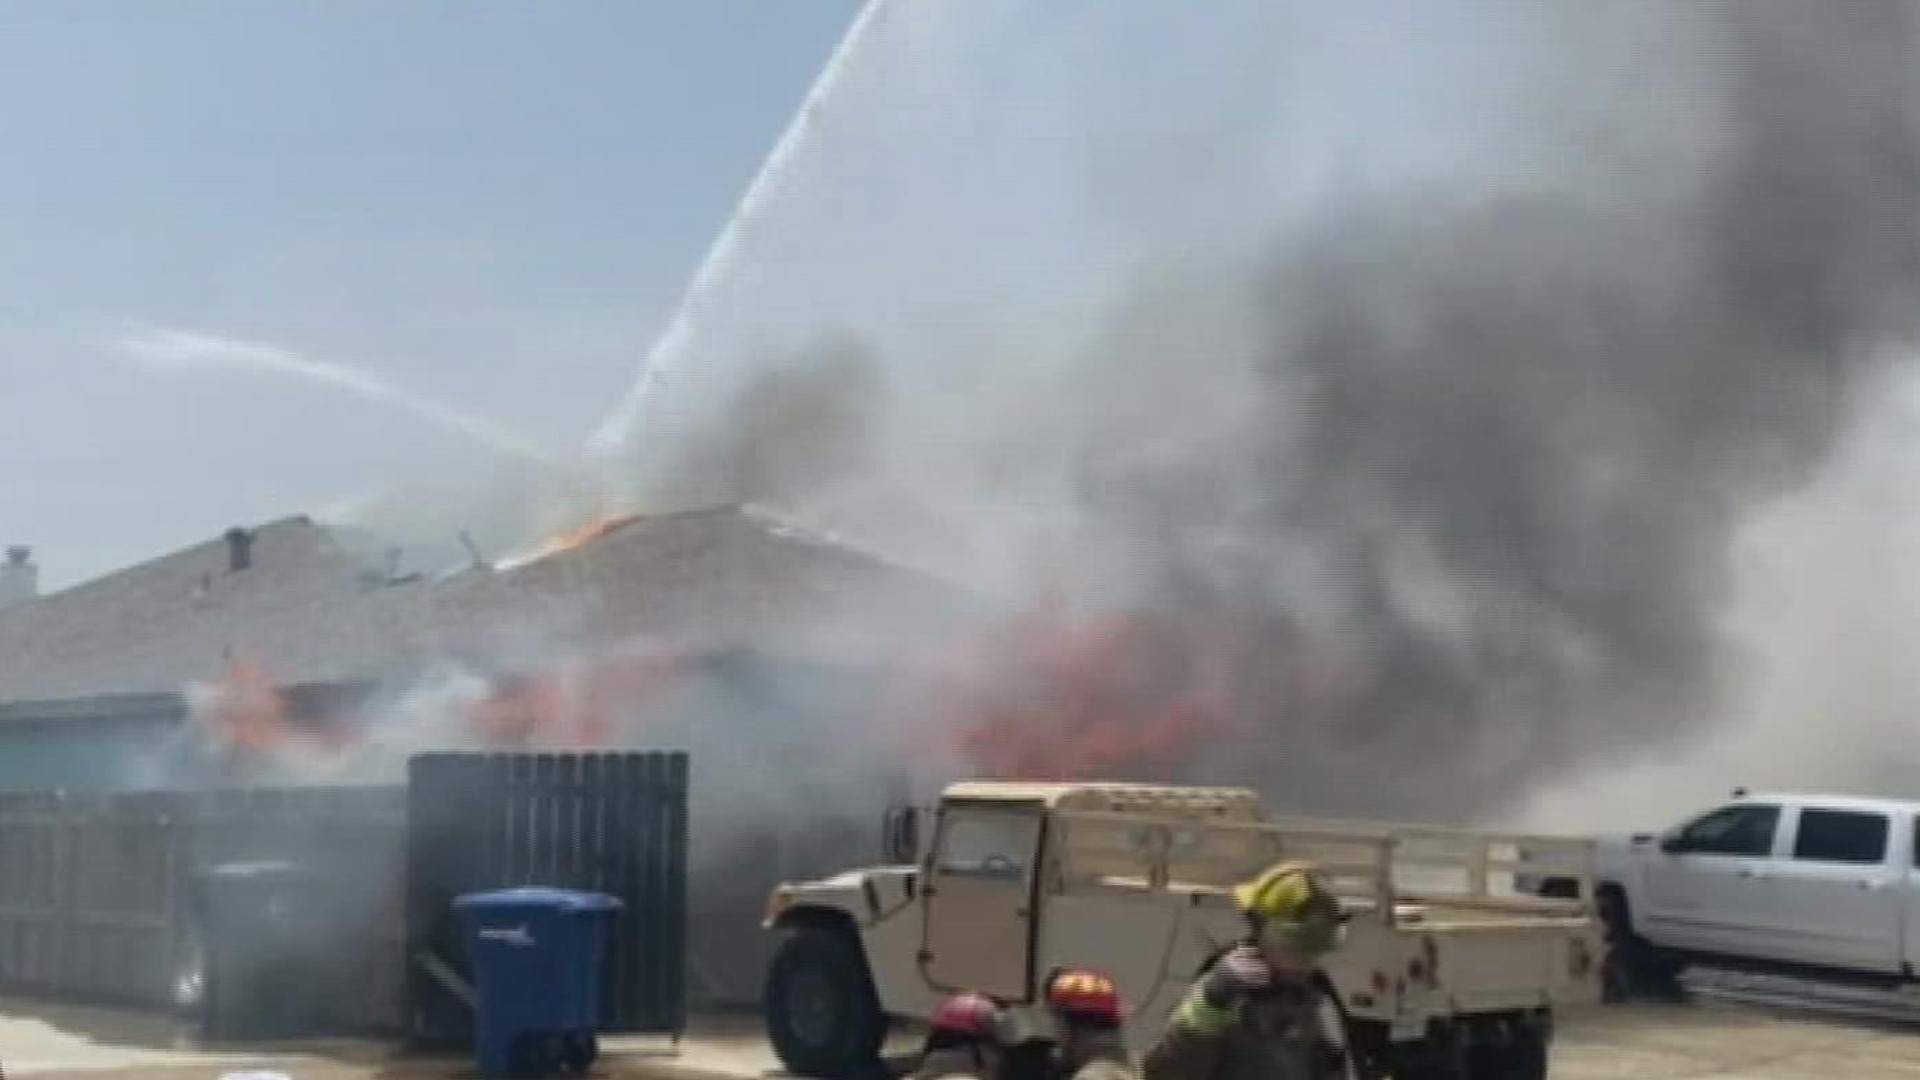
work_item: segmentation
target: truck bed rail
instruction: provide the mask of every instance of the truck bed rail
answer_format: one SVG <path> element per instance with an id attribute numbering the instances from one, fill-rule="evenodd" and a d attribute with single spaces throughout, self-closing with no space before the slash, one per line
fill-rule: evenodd
<path id="1" fill-rule="evenodd" d="M 1289 820 L 1262 822 L 1217 821 L 1076 810 L 1056 813 L 1058 833 L 1051 872 L 1062 887 L 1095 886 L 1158 889 L 1187 888 L 1226 889 L 1282 858 L 1311 861 L 1328 876 L 1350 910 L 1376 910 L 1390 925 L 1426 916 L 1416 908 L 1444 908 L 1458 914 L 1585 917 L 1592 912 L 1595 843 L 1586 839 L 1371 823 Z M 1547 898 L 1522 894 L 1513 885 L 1515 875 L 1548 876 L 1578 882 L 1575 896 Z"/>

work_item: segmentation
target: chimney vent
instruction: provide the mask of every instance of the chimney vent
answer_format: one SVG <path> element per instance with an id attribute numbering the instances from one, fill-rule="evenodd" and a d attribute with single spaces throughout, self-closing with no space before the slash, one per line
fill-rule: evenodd
<path id="1" fill-rule="evenodd" d="M 234 527 L 227 531 L 224 538 L 228 546 L 229 556 L 229 571 L 236 573 L 249 569 L 252 564 L 252 548 L 255 538 L 254 533 L 239 527 Z"/>
<path id="2" fill-rule="evenodd" d="M 0 609 L 33 600 L 38 597 L 38 567 L 31 561 L 32 549 L 24 545 L 7 546 L 5 562 L 0 565 Z"/>

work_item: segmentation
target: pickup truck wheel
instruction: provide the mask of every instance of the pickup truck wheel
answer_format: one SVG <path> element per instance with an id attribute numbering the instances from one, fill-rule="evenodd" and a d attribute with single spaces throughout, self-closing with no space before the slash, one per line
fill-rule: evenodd
<path id="1" fill-rule="evenodd" d="M 786 1069 L 799 1075 L 818 1078 L 836 1078 L 868 1074 L 878 1060 L 887 1026 L 857 941 L 843 931 L 810 928 L 798 931 L 781 946 L 771 965 L 764 990 L 764 1007 L 769 1039 Z"/>
<path id="2" fill-rule="evenodd" d="M 1627 899 L 1616 888 L 1608 888 L 1598 893 L 1596 907 L 1604 928 L 1607 951 L 1603 973 L 1603 997 L 1611 1003 L 1639 1000 L 1674 1001 L 1684 996 L 1677 978 L 1686 966 L 1683 961 L 1634 933 Z"/>
<path id="3" fill-rule="evenodd" d="M 1686 966 L 1685 961 L 1643 941 L 1636 940 L 1625 949 L 1620 958 L 1621 993 L 1625 999 L 1661 1002 L 1678 1002 L 1686 999 L 1686 993 L 1678 978 Z"/>

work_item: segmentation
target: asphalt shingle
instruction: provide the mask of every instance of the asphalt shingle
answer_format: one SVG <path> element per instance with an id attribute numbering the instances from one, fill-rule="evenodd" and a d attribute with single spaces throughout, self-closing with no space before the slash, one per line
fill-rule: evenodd
<path id="1" fill-rule="evenodd" d="M 170 690 L 220 675 L 235 658 L 257 661 L 283 683 L 325 682 L 390 674 L 444 655 L 555 649 L 643 634 L 831 658 L 858 658 L 942 629 L 973 605 L 970 597 L 945 582 L 794 527 L 753 507 L 724 507 L 632 519 L 579 546 L 508 570 L 469 569 L 436 578 L 394 583 L 369 583 L 367 566 L 323 527 L 304 517 L 283 518 L 255 529 L 250 569 L 229 571 L 227 543 L 222 537 L 0 612 L 0 702 Z"/>

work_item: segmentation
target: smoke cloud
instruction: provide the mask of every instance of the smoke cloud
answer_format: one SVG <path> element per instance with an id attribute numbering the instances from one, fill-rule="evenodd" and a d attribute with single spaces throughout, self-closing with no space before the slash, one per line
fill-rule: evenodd
<path id="1" fill-rule="evenodd" d="M 680 504 L 749 490 L 1016 598 L 1036 595 L 1036 568 L 1073 567 L 1069 583 L 1088 603 L 1283 621 L 1314 645 L 1334 690 L 1306 713 L 1253 692 L 1234 701 L 1234 732 L 1196 772 L 1258 784 L 1300 809 L 1460 818 L 1498 812 L 1542 779 L 1696 734 L 1743 703 L 1724 620 L 1736 595 L 1733 547 L 1752 517 L 1806 486 L 1850 427 L 1871 376 L 1910 344 L 1916 277 L 1915 5 L 1890 0 L 1824 5 L 1749 0 L 1697 3 L 1227 3 L 1191 11 L 1138 1 L 1074 7 L 1002 0 L 958 6 L 886 6 L 759 201 L 755 229 L 704 282 L 703 311 L 654 364 L 629 443 L 626 498 Z M 823 355 L 866 358 L 843 369 L 808 357 L 826 332 L 854 343 Z M 750 429 L 753 454 L 712 452 Z"/>
<path id="2" fill-rule="evenodd" d="M 1724 798 L 1730 789 L 1829 790 L 1910 798 L 1919 762 L 1910 744 L 1912 704 L 1920 694 L 1906 653 L 1920 623 L 1920 570 L 1908 556 L 1920 536 L 1920 481 L 1913 371 L 1895 372 L 1812 484 L 1748 519 L 1734 547 L 1735 601 L 1722 618 L 1725 723 L 1695 726 L 1659 743 L 1658 753 L 1591 762 L 1515 807 L 1513 818 L 1547 829 L 1661 829 Z"/>
<path id="3" fill-rule="evenodd" d="M 683 442 L 667 449 L 672 459 L 663 474 L 673 486 L 655 492 L 652 500 L 666 505 L 748 503 L 778 497 L 789 500 L 816 494 L 858 474 L 875 452 L 868 420 L 884 410 L 884 388 L 875 356 L 856 339 L 830 336 L 809 344 L 793 356 L 769 364 L 768 369 L 738 390 L 723 406 L 726 422 L 699 430 Z"/>

